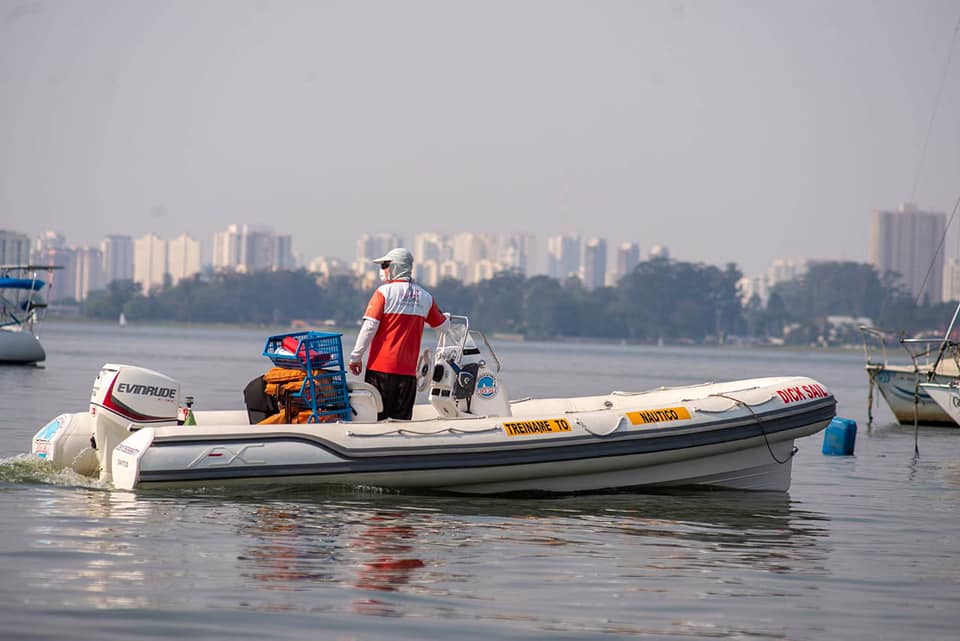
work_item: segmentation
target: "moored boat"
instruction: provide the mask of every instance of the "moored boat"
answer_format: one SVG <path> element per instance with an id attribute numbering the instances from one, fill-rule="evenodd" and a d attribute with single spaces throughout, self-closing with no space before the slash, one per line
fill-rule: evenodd
<path id="1" fill-rule="evenodd" d="M 955 351 L 946 358 L 936 358 L 943 340 L 920 337 L 907 338 L 889 331 L 866 327 L 860 327 L 863 336 L 866 361 L 865 368 L 870 386 L 868 404 L 869 422 L 872 422 L 873 388 L 877 389 L 898 422 L 902 424 L 957 426 L 957 422 L 932 397 L 925 382 L 947 385 L 960 379 L 960 368 Z M 890 361 L 886 346 L 896 342 L 904 351 L 910 363 Z"/>
<path id="2" fill-rule="evenodd" d="M 960 381 L 956 380 L 946 382 L 928 382 L 920 384 L 921 389 L 931 398 L 946 415 L 948 415 L 955 425 L 960 425 Z"/>
<path id="3" fill-rule="evenodd" d="M 50 273 L 59 266 L 17 264 L 15 265 L 0 265 L 0 363 L 17 364 L 35 364 L 45 360 L 46 354 L 37 334 L 38 325 L 46 305 L 41 296 L 41 292 L 49 282 L 38 278 L 38 272 L 45 270 Z"/>
<path id="4" fill-rule="evenodd" d="M 469 493 L 543 492 L 581 492 L 633 487 L 709 486 L 741 489 L 785 491 L 789 487 L 795 440 L 823 430 L 835 415 L 836 400 L 825 386 L 804 376 L 772 377 L 636 392 L 613 392 L 595 396 L 509 400 L 496 354 L 481 332 L 470 330 L 465 317 L 454 317 L 460 329 L 441 338 L 434 353 L 426 355 L 419 376 L 430 401 L 416 406 L 412 421 L 375 421 L 381 398 L 375 387 L 343 377 L 339 334 L 309 332 L 270 338 L 264 351 L 276 365 L 292 353 L 303 366 L 305 378 L 300 391 L 308 422 L 250 422 L 251 409 L 189 410 L 191 424 L 177 425 L 181 385 L 162 373 L 126 365 L 105 364 L 94 384 L 88 412 L 59 415 L 33 437 L 33 452 L 51 462 L 108 481 L 120 489 L 180 486 L 342 484 Z M 273 351 L 271 346 L 292 335 L 298 342 L 287 352 Z"/>

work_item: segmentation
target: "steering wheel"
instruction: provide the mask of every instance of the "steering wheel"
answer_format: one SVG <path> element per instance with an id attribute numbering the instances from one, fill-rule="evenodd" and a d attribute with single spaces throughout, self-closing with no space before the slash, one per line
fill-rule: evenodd
<path id="1" fill-rule="evenodd" d="M 430 378 L 430 374 L 433 366 L 433 353 L 431 349 L 425 348 L 419 357 L 416 372 L 416 385 L 418 393 L 424 391 Z"/>

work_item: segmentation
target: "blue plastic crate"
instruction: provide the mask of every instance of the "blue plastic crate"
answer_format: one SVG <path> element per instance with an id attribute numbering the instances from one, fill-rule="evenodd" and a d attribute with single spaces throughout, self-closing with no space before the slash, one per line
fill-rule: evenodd
<path id="1" fill-rule="evenodd" d="M 292 399 L 311 411 L 310 422 L 322 422 L 330 418 L 347 421 L 352 418 L 342 351 L 341 333 L 306 331 L 271 336 L 267 339 L 263 353 L 277 367 L 304 370 L 306 375 L 299 391 L 291 395 Z"/>
<path id="2" fill-rule="evenodd" d="M 311 422 L 320 422 L 319 418 L 334 415 L 341 420 L 350 420 L 352 413 L 349 403 L 348 389 L 346 383 L 346 373 L 333 371 L 321 370 L 310 377 L 306 377 L 299 392 L 292 394 L 291 398 L 299 403 L 304 407 L 311 409 Z"/>
<path id="3" fill-rule="evenodd" d="M 343 369 L 343 364 L 341 334 L 324 332 L 306 331 L 277 335 L 269 337 L 263 351 L 263 355 L 271 360 L 275 366 L 305 369 L 309 368 Z"/>

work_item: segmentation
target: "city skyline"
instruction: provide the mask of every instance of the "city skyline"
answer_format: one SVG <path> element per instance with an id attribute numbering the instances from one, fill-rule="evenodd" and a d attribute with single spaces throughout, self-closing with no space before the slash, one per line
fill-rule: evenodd
<path id="1" fill-rule="evenodd" d="M 26 4 L 0 0 L 0 86 L 9 97 L 0 107 L 0 226 L 34 235 L 56 228 L 77 243 L 92 245 L 111 233 L 174 235 L 184 230 L 203 240 L 234 222 L 265 223 L 291 234 L 293 249 L 303 256 L 350 256 L 353 240 L 364 232 L 465 231 L 546 234 L 558 229 L 607 239 L 608 255 L 624 241 L 668 246 L 676 260 L 722 265 L 733 261 L 747 274 L 760 272 L 778 256 L 867 262 L 869 212 L 907 201 L 923 210 L 952 213 L 958 195 L 960 86 L 954 54 L 959 7 L 951 0 L 786 3 L 714 2 L 455 4 L 427 1 L 397 4 L 210 2 L 200 3 L 104 2 Z M 946 257 L 958 256 L 956 226 L 951 226 Z"/>
<path id="2" fill-rule="evenodd" d="M 56 230 L 47 230 L 35 238 L 16 230 L 0 230 L 0 241 L 12 243 L 21 257 L 16 261 L 60 265 L 67 270 L 68 279 L 76 279 L 77 298 L 82 301 L 88 292 L 102 287 L 112 280 L 130 279 L 141 284 L 145 293 L 165 285 L 167 278 L 174 284 L 184 278 L 206 271 L 235 271 L 248 272 L 304 268 L 317 273 L 352 273 L 358 276 L 376 277 L 376 269 L 372 259 L 398 246 L 408 245 L 413 248 L 419 280 L 434 284 L 446 276 L 468 283 L 491 278 L 500 271 L 513 271 L 527 276 L 544 275 L 562 279 L 574 275 L 582 279 L 587 289 L 611 285 L 640 261 L 657 256 L 669 257 L 669 250 L 659 244 L 642 253 L 637 243 L 623 243 L 607 256 L 605 239 L 566 233 L 549 236 L 541 242 L 531 235 L 419 232 L 407 240 L 395 234 L 364 234 L 356 240 L 352 260 L 323 256 L 305 259 L 291 253 L 290 235 L 274 232 L 266 227 L 233 224 L 215 233 L 210 244 L 182 232 L 171 240 L 150 232 L 140 237 L 118 234 L 108 235 L 95 245 L 80 245 Z"/>
<path id="3" fill-rule="evenodd" d="M 416 258 L 415 273 L 418 280 L 433 287 L 445 277 L 469 284 L 492 278 L 498 272 L 511 271 L 527 277 L 545 275 L 562 280 L 576 275 L 587 289 L 614 285 L 639 262 L 659 257 L 671 258 L 669 248 L 656 244 L 642 252 L 637 242 L 624 242 L 609 251 L 606 239 L 563 232 L 539 239 L 529 234 L 496 234 L 419 232 L 406 239 L 394 233 L 364 234 L 355 240 L 353 260 L 319 255 L 309 260 L 293 255 L 290 234 L 277 234 L 267 227 L 233 224 L 213 234 L 212 253 L 202 251 L 203 243 L 182 232 L 172 241 L 149 233 L 137 239 L 124 234 L 104 237 L 97 248 L 69 243 L 64 235 L 50 229 L 35 239 L 16 231 L 0 230 L 0 248 L 7 254 L 21 255 L 29 246 L 30 261 L 61 265 L 78 301 L 115 279 L 132 278 L 147 293 L 197 274 L 227 271 L 250 272 L 304 268 L 325 277 L 337 273 L 356 275 L 369 285 L 377 280 L 373 259 L 398 246 L 410 246 Z M 898 208 L 871 211 L 869 263 L 881 274 L 891 271 L 901 274 L 903 287 L 913 296 L 928 295 L 932 302 L 955 299 L 960 291 L 960 260 L 943 256 L 946 216 L 943 212 L 923 212 L 910 203 L 901 203 Z M 810 265 L 832 259 L 775 258 L 761 273 L 744 273 L 739 283 L 744 302 L 756 293 L 765 304 L 772 286 L 804 276 Z"/>

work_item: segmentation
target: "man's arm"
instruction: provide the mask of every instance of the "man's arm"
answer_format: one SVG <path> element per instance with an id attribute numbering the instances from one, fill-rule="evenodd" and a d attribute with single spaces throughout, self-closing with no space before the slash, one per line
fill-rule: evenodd
<path id="1" fill-rule="evenodd" d="M 433 300 L 426 316 L 426 323 L 439 332 L 447 332 L 450 326 L 450 313 L 441 312 L 435 300 Z"/>
<path id="2" fill-rule="evenodd" d="M 371 318 L 365 317 L 362 322 L 354 348 L 350 355 L 349 366 L 349 371 L 355 375 L 359 375 L 362 371 L 362 357 L 369 347 L 379 327 L 380 321 Z"/>

